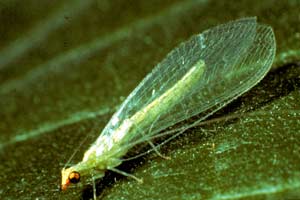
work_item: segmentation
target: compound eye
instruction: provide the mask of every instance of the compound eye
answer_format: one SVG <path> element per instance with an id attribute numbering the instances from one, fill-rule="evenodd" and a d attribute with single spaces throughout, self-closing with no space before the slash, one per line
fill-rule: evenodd
<path id="1" fill-rule="evenodd" d="M 80 180 L 80 174 L 78 172 L 74 171 L 70 173 L 68 179 L 69 177 L 70 182 L 73 183 L 78 183 Z"/>

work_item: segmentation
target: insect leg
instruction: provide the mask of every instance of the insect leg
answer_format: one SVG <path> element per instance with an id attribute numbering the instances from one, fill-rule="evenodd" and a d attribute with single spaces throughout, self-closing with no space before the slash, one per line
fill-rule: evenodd
<path id="1" fill-rule="evenodd" d="M 152 123 L 148 132 L 149 133 L 145 135 L 143 131 L 141 130 L 142 129 L 136 126 L 137 130 L 145 137 L 145 140 L 143 140 L 148 142 L 148 143 L 156 154 L 160 157 L 167 160 L 171 159 L 170 157 L 162 155 L 159 151 L 157 147 L 152 143 L 151 139 L 149 139 L 151 136 L 152 129 L 154 125 L 158 120 L 160 116 L 160 115 L 157 117 L 156 117 L 155 121 Z"/>
<path id="2" fill-rule="evenodd" d="M 108 168 L 108 170 L 115 172 L 124 176 L 126 176 L 134 179 L 140 183 L 143 183 L 143 179 L 138 178 L 135 176 L 126 172 L 120 170 L 115 168 Z"/>
<path id="3" fill-rule="evenodd" d="M 95 179 L 93 175 L 92 177 L 93 191 L 93 199 L 96 200 L 97 196 L 96 195 L 96 186 L 95 182 L 96 178 Z"/>

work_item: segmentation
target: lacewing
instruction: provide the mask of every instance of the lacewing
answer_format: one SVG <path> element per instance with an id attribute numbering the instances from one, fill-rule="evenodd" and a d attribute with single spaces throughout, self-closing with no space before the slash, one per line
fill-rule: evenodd
<path id="1" fill-rule="evenodd" d="M 235 20 L 209 29 L 200 34 L 192 36 L 188 41 L 182 43 L 168 54 L 141 82 L 131 93 L 112 117 L 97 139 L 85 153 L 82 161 L 71 167 L 62 169 L 61 189 L 65 191 L 70 184 L 79 182 L 81 176 L 92 176 L 103 177 L 106 170 L 110 170 L 140 180 L 134 176 L 115 168 L 122 163 L 122 158 L 131 147 L 142 142 L 147 142 L 156 150 L 156 146 L 150 141 L 154 138 L 167 134 L 172 134 L 171 139 L 207 117 L 250 89 L 260 81 L 270 69 L 274 59 L 276 47 L 274 33 L 270 26 L 258 24 L 255 17 Z M 208 113 L 194 124 L 172 131 L 163 132 L 163 130 L 182 121 L 201 113 Z"/>

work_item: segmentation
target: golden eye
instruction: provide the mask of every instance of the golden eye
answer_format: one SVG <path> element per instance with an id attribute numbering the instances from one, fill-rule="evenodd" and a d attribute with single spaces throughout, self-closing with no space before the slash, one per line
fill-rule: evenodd
<path id="1" fill-rule="evenodd" d="M 78 172 L 74 171 L 70 173 L 68 178 L 71 183 L 78 183 L 80 180 L 80 174 Z"/>

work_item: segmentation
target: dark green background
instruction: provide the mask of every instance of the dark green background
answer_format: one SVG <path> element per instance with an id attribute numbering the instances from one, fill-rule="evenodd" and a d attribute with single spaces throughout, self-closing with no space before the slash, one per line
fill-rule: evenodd
<path id="1" fill-rule="evenodd" d="M 224 22 L 248 16 L 257 16 L 259 22 L 271 25 L 274 29 L 277 42 L 277 55 L 271 71 L 257 86 L 210 118 L 203 126 L 195 127 L 162 148 L 161 152 L 173 159 L 165 160 L 153 154 L 123 164 L 120 169 L 130 172 L 144 180 L 143 184 L 113 173 L 108 173 L 103 180 L 97 181 L 98 197 L 104 199 L 265 199 L 300 198 L 300 62 L 300 2 L 296 0 L 284 1 L 261 1 L 241 0 L 237 1 L 201 0 L 177 1 L 113 0 L 83 1 L 79 0 L 67 1 L 5 0 L 0 2 L 0 191 L 0 199 L 89 199 L 92 190 L 90 185 L 82 185 L 64 192 L 59 192 L 60 170 L 87 134 L 91 135 L 80 148 L 73 162 L 79 161 L 91 142 L 96 138 L 107 121 L 120 103 L 139 82 L 169 51 L 192 35 Z"/>

